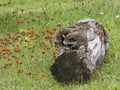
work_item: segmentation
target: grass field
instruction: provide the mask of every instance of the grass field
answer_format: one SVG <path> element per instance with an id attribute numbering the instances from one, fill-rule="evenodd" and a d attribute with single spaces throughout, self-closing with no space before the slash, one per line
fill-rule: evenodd
<path id="1" fill-rule="evenodd" d="M 0 90 L 120 90 L 120 0 L 59 0 L 20 0 L 0 0 Z M 55 80 L 53 78 L 50 72 L 50 66 L 54 63 L 56 52 L 57 54 L 54 44 L 54 37 L 57 31 L 64 27 L 66 27 L 75 24 L 79 20 L 85 18 L 93 18 L 97 20 L 103 24 L 105 28 L 109 35 L 110 41 L 110 46 L 106 56 L 104 62 L 100 68 L 100 69 L 95 72 L 92 76 L 90 81 L 84 84 L 77 83 L 73 83 L 68 85 L 64 85 L 60 84 Z"/>

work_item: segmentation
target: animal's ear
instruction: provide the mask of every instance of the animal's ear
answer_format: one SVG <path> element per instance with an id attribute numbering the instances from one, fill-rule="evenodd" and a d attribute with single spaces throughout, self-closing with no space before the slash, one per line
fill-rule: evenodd
<path id="1" fill-rule="evenodd" d="M 57 33 L 65 36 L 73 31 L 71 31 L 71 30 L 67 28 L 64 28 L 62 29 Z"/>
<path id="2" fill-rule="evenodd" d="M 60 30 L 57 34 L 55 40 L 55 44 L 62 44 L 66 35 L 72 32 L 67 28 L 64 28 Z"/>
<path id="3" fill-rule="evenodd" d="M 61 44 L 62 43 L 64 39 L 62 35 L 61 34 L 57 34 L 55 40 L 55 44 Z"/>

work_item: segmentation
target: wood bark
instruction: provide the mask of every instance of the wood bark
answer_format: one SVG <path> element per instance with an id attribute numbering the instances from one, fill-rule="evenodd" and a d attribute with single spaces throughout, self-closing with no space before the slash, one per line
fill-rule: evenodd
<path id="1" fill-rule="evenodd" d="M 104 27 L 100 23 L 93 19 L 85 19 L 81 20 L 74 25 L 66 28 L 64 28 L 57 33 L 55 40 L 55 44 L 60 46 L 58 47 L 59 51 L 59 54 L 55 61 L 55 63 L 51 66 L 50 71 L 51 69 L 51 73 L 57 81 L 62 82 L 69 82 L 78 81 L 82 82 L 86 81 L 90 79 L 90 77 L 95 70 L 95 68 L 101 64 L 104 58 L 109 45 L 109 41 L 107 33 L 104 29 Z"/>

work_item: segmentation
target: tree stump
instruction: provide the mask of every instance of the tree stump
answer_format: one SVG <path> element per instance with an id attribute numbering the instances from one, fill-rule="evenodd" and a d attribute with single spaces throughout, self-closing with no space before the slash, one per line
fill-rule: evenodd
<path id="1" fill-rule="evenodd" d="M 62 82 L 67 83 L 76 81 L 80 82 L 84 82 L 90 79 L 90 70 L 86 67 L 86 63 L 84 63 L 81 59 L 80 61 L 79 53 L 75 50 L 71 51 L 73 50 L 66 52 L 65 52 L 56 59 L 54 64 L 52 65 L 50 69 L 52 74 L 54 77 L 58 82 Z"/>
<path id="2" fill-rule="evenodd" d="M 83 82 L 89 80 L 91 75 L 95 70 L 95 68 L 101 64 L 104 58 L 109 45 L 109 41 L 107 33 L 104 29 L 104 27 L 100 23 L 93 19 L 84 19 L 82 20 L 81 20 L 74 25 L 66 28 L 64 28 L 58 32 L 56 36 L 55 41 L 56 46 L 60 46 L 56 48 L 60 49 L 59 50 L 59 55 L 56 59 L 54 64 L 50 67 L 51 73 L 58 82 L 69 82 L 78 81 Z"/>

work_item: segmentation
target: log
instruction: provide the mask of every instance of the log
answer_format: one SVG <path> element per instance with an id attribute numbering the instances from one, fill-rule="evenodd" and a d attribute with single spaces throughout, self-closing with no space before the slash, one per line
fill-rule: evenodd
<path id="1" fill-rule="evenodd" d="M 56 59 L 54 64 L 52 65 L 50 69 L 52 74 L 57 81 L 60 82 L 64 83 L 68 83 L 76 81 L 81 82 L 85 82 L 90 79 L 91 74 L 89 69 L 87 68 L 85 63 L 81 60 L 78 58 L 80 58 L 79 56 L 79 52 L 76 50 L 71 51 L 73 50 L 66 52 L 65 52 Z"/>
<path id="2" fill-rule="evenodd" d="M 93 19 L 85 19 L 78 21 L 75 25 L 65 28 L 64 28 L 57 33 L 55 40 L 55 44 L 59 50 L 58 58 L 57 56 L 55 62 L 51 67 L 51 69 L 50 67 L 51 73 L 58 82 L 69 82 L 78 81 L 82 82 L 86 81 L 90 79 L 90 77 L 95 70 L 95 68 L 99 66 L 103 61 L 109 46 L 109 40 L 108 35 L 104 28 L 102 24 L 97 21 Z"/>

